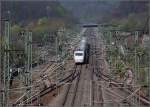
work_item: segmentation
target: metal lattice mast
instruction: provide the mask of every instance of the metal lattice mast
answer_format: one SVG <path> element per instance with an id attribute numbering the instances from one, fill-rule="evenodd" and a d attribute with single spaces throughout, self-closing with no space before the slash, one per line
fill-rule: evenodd
<path id="1" fill-rule="evenodd" d="M 8 92 L 10 81 L 10 53 L 9 49 L 10 51 L 10 45 L 9 47 L 10 43 L 9 44 L 10 40 L 10 25 L 8 21 L 6 21 L 5 24 L 4 40 L 4 53 L 3 66 L 2 81 L 3 88 L 2 91 L 2 107 L 8 107 L 9 105 L 9 90 Z"/>
<path id="2" fill-rule="evenodd" d="M 58 58 L 58 37 L 56 33 L 55 37 L 56 36 L 55 40 L 55 44 L 56 54 L 56 61 Z"/>
<path id="3" fill-rule="evenodd" d="M 148 65 L 148 75 L 147 79 L 148 89 L 148 96 L 150 96 L 150 83 L 149 85 L 150 81 L 150 63 Z M 149 50 L 148 55 L 148 61 L 150 62 L 150 47 L 148 47 L 148 52 Z M 150 43 L 150 38 L 149 40 L 149 45 Z"/>
<path id="4" fill-rule="evenodd" d="M 2 25 L 1 18 L 1 12 L 0 13 L 0 106 L 2 106 L 2 91 L 1 93 L 2 89 L 2 33 L 1 28 L 2 30 L 1 25 Z M 0 7 L 2 6 L 0 1 Z M 0 9 L 0 11 L 1 11 L 1 7 Z"/>
<path id="5" fill-rule="evenodd" d="M 25 90 L 27 93 L 27 94 L 26 98 L 29 99 L 31 95 L 31 87 L 30 87 L 32 84 L 32 72 L 31 74 L 32 68 L 32 32 L 28 31 L 30 32 L 27 31 L 25 34 L 25 73 L 24 71 L 25 78 L 24 82 L 26 87 L 29 87 Z"/>
<path id="6" fill-rule="evenodd" d="M 134 53 L 135 57 L 134 55 L 135 59 L 134 66 L 135 73 L 137 78 L 136 77 L 136 82 L 137 82 L 139 77 L 138 72 L 138 62 L 137 49 L 136 48 L 138 47 L 135 47 Z M 134 38 L 134 44 L 137 45 L 138 31 L 135 31 Z"/>

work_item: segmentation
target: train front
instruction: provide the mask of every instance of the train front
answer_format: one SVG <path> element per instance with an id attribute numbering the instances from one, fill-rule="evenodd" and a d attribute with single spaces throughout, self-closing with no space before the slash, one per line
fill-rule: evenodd
<path id="1" fill-rule="evenodd" d="M 84 51 L 74 51 L 74 59 L 75 63 L 84 63 L 84 59 L 85 55 L 84 56 Z"/>

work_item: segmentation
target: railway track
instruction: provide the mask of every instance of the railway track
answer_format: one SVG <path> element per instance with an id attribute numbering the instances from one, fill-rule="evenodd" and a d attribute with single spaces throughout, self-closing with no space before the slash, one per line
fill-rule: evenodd
<path id="1" fill-rule="evenodd" d="M 95 81 L 97 80 L 97 79 L 94 73 L 96 69 L 95 62 L 95 58 L 94 60 L 96 50 L 94 48 L 96 45 L 93 40 L 93 42 L 90 42 L 91 47 L 90 50 L 89 64 L 79 65 L 77 66 L 81 66 L 80 70 L 79 75 L 72 83 L 68 84 L 68 86 L 65 93 L 64 97 L 62 98 L 63 100 L 59 106 L 68 107 L 77 107 L 86 106 L 97 107 L 102 106 L 102 103 L 98 103 L 103 101 L 101 86 L 97 85 Z M 90 36 L 92 32 L 90 30 L 89 35 L 89 39 L 91 39 Z"/>
<path id="2" fill-rule="evenodd" d="M 119 88 L 112 91 L 112 88 L 105 88 L 106 91 L 113 96 L 112 101 L 118 105 L 122 103 L 126 103 L 129 105 L 127 106 L 137 105 L 133 103 L 134 101 L 134 97 L 140 101 L 135 103 L 139 104 L 150 105 L 150 101 L 146 98 L 145 97 L 138 94 L 137 92 L 140 90 L 136 89 L 138 90 L 131 90 L 133 89 L 126 87 L 128 88 Z M 117 81 L 113 79 L 108 75 L 105 74 L 107 73 L 101 71 L 105 71 L 103 67 L 103 64 L 100 64 L 103 62 L 104 64 L 104 60 L 103 59 L 105 58 L 100 58 L 100 54 L 103 52 L 98 53 L 97 49 L 103 50 L 99 48 L 101 47 L 97 47 L 96 44 L 98 44 L 99 41 L 98 38 L 94 37 L 94 34 L 91 39 L 93 39 L 93 40 L 95 44 L 93 47 L 94 50 L 95 48 L 95 53 L 96 57 L 93 57 L 95 62 L 95 65 L 97 70 L 94 71 L 96 72 L 94 72 L 99 79 L 108 83 L 108 85 L 110 81 L 113 87 L 122 87 L 123 84 L 122 83 Z M 120 91 L 121 95 L 118 94 Z M 103 101 L 102 102 L 103 104 Z"/>
<path id="3" fill-rule="evenodd" d="M 64 83 L 70 82 L 75 78 L 76 78 L 77 75 L 78 77 L 78 72 L 75 72 L 76 66 L 75 64 L 71 71 L 72 73 L 67 76 L 61 80 L 60 81 L 59 80 L 57 84 L 53 84 L 46 88 L 47 89 L 42 90 L 39 92 L 38 92 L 30 97 L 29 99 L 24 100 L 20 103 L 21 102 L 17 102 L 13 105 L 21 105 L 19 104 L 23 105 L 25 103 L 29 103 L 31 100 L 33 102 L 37 100 L 38 97 L 36 96 L 42 97 L 47 94 L 60 87 L 63 85 L 64 85 Z M 45 69 L 48 70 L 48 69 L 49 68 Z"/>
<path id="4" fill-rule="evenodd" d="M 42 90 L 38 92 L 35 92 L 31 97 L 27 99 L 22 101 L 22 98 L 23 100 L 25 94 L 18 99 L 14 104 L 15 105 L 29 103 L 31 101 L 35 101 L 37 98 L 37 96 L 41 97 L 56 89 L 56 88 L 61 86 L 65 83 L 69 81 L 72 81 L 75 77 L 78 74 L 75 72 L 73 72 L 70 74 L 65 73 L 65 77 L 62 78 L 57 81 L 57 83 L 49 84 L 51 85 L 47 86 L 47 88 Z M 43 83 L 42 81 L 46 79 L 48 80 L 47 77 L 50 78 L 52 77 L 53 78 L 52 76 L 54 72 L 55 71 L 61 67 L 62 65 L 58 63 L 53 63 L 55 64 L 47 64 L 44 69 L 40 71 L 40 76 L 39 78 L 41 79 L 35 80 L 35 81 L 33 85 L 29 87 L 37 88 L 36 89 L 36 91 L 38 87 L 42 87 L 40 86 L 44 84 Z M 80 35 L 81 35 L 86 31 L 85 27 L 79 35 L 78 33 L 78 38 L 77 38 L 72 41 L 71 40 L 71 45 L 72 47 L 76 46 L 80 39 Z M 75 67 L 70 71 L 74 71 L 74 69 L 76 66 Z"/>
<path id="5" fill-rule="evenodd" d="M 87 74 L 87 66 L 85 65 L 79 65 L 77 66 L 79 74 L 77 78 L 76 76 L 76 79 L 70 84 L 69 84 L 65 95 L 62 102 L 61 106 L 65 107 L 69 106 L 70 107 L 74 107 L 84 105 L 86 105 L 87 100 L 86 102 L 85 99 L 86 98 L 87 98 L 86 94 L 87 94 L 89 93 L 86 93 L 90 91 L 86 89 L 88 88 L 84 88 L 89 86 L 86 86 L 90 84 L 87 83 L 87 79 L 86 77 L 90 76 L 88 75 Z"/>
<path id="6" fill-rule="evenodd" d="M 79 72 L 79 75 L 78 75 L 74 84 L 72 83 L 72 81 L 69 82 L 68 86 L 67 86 L 67 89 L 64 98 L 63 97 L 62 106 L 65 106 L 65 105 L 70 103 L 70 105 L 73 105 L 75 97 L 76 94 L 74 94 L 74 96 L 73 97 L 71 97 L 71 94 L 76 93 L 77 90 L 77 88 L 74 86 L 73 85 L 76 85 L 77 86 L 79 82 L 80 76 L 81 75 L 81 68 L 82 66 L 80 66 L 80 68 L 77 65 L 74 72 Z M 71 97 L 71 98 L 70 97 Z"/>
<path id="7" fill-rule="evenodd" d="M 95 46 L 95 44 L 92 46 L 92 45 L 94 42 L 95 41 L 91 42 L 90 43 L 92 47 L 90 48 L 90 53 L 89 64 L 79 65 L 77 65 L 77 69 L 76 67 L 75 72 L 80 72 L 77 74 L 79 74 L 73 81 L 68 83 L 65 89 L 65 91 L 61 101 L 58 101 L 61 103 L 57 106 L 60 107 L 78 107 L 85 106 L 98 107 L 103 104 L 102 103 L 98 103 L 103 101 L 102 94 L 101 86 L 97 85 L 95 81 L 97 80 L 97 78 L 94 73 L 96 69 L 95 62 L 93 57 L 95 57 L 95 51 L 98 51 L 94 49 L 93 50 L 93 46 Z M 91 35 L 91 32 L 89 32 L 89 35 Z"/>
<path id="8" fill-rule="evenodd" d="M 75 83 L 74 92 L 72 93 L 73 95 L 72 94 L 71 105 L 73 107 L 75 105 L 78 99 L 77 97 L 79 97 L 80 86 L 82 77 L 83 77 L 82 74 L 83 76 L 82 66 L 82 64 L 80 67 L 79 74 L 75 81 Z"/>
<path id="9" fill-rule="evenodd" d="M 133 103 L 134 98 L 132 97 L 135 97 L 139 99 L 140 103 L 145 104 L 149 104 L 149 101 L 141 96 L 133 92 L 135 91 L 133 90 L 129 90 L 128 88 L 124 89 L 118 88 L 119 89 L 108 88 L 110 87 L 105 87 L 105 84 L 101 83 L 101 81 L 105 81 L 106 84 L 109 84 L 111 81 L 111 85 L 114 87 L 121 87 L 122 85 L 123 84 L 113 79 L 107 74 L 104 72 L 106 71 L 104 67 L 103 66 L 105 62 L 102 53 L 102 47 L 99 46 L 99 41 L 100 41 L 97 36 L 96 32 L 92 31 L 89 31 L 90 47 L 90 51 L 89 64 L 84 65 L 80 65 L 76 66 L 73 72 L 73 74 L 74 75 L 74 73 L 77 73 L 77 76 L 76 76 L 72 76 L 75 77 L 70 80 L 72 81 L 68 80 L 68 85 L 62 101 L 61 100 L 60 106 L 65 107 L 69 106 L 70 107 L 90 106 L 93 107 L 101 107 L 109 105 L 117 106 L 121 104 L 125 104 L 128 106 L 137 105 Z M 104 94 L 103 90 L 111 96 L 111 100 L 109 101 L 105 101 L 104 97 L 103 93 Z M 136 94 L 134 95 L 132 95 L 132 93 Z M 105 103 L 109 103 L 110 104 L 105 104 Z"/>
<path id="10" fill-rule="evenodd" d="M 97 79 L 94 73 L 95 72 L 97 72 L 97 64 L 96 66 L 97 60 L 97 55 L 96 55 L 98 50 L 97 49 L 97 44 L 96 39 L 95 32 L 89 32 L 91 33 L 89 39 L 90 37 L 91 42 L 91 46 L 90 59 L 91 60 L 90 64 L 92 68 L 91 71 L 91 77 L 92 83 L 92 87 L 91 87 L 93 91 L 92 91 L 91 95 L 92 93 L 92 101 L 91 99 L 92 103 L 91 103 L 92 105 L 91 106 L 97 107 L 101 106 L 102 107 L 103 105 L 103 97 L 101 85 L 100 83 L 99 85 L 96 83 Z"/>
<path id="11" fill-rule="evenodd" d="M 104 67 L 103 68 L 105 61 L 104 62 L 104 57 L 102 54 L 102 47 L 100 47 L 99 42 L 100 41 L 97 36 L 96 31 L 90 30 L 89 28 L 88 37 L 89 35 L 90 47 L 90 51 L 89 64 L 79 65 L 74 65 L 70 75 L 67 76 L 58 82 L 57 84 L 53 84 L 49 87 L 48 87 L 44 90 L 31 97 L 32 101 L 38 100 L 37 99 L 37 95 L 41 97 L 51 92 L 57 88 L 63 86 L 64 90 L 64 92 L 61 99 L 56 103 L 59 103 L 56 107 L 79 107 L 83 106 L 100 107 L 106 106 L 108 105 L 104 103 L 109 103 L 109 104 L 114 106 L 115 107 L 121 104 L 127 104 L 127 106 L 125 107 L 135 105 L 132 98 L 135 97 L 139 100 L 141 104 L 148 105 L 149 105 L 149 100 L 140 95 L 138 95 L 136 91 L 131 89 L 127 88 L 126 89 L 122 88 L 122 83 L 117 81 L 113 79 L 107 74 L 104 72 L 106 71 Z M 104 89 L 107 94 L 110 94 L 107 96 L 111 96 L 111 101 L 105 101 L 104 96 Z M 113 89 L 112 87 L 107 87 L 107 84 L 111 84 L 112 86 L 116 88 L 117 89 Z M 48 69 L 53 69 L 48 67 L 45 71 L 46 74 L 48 71 Z M 53 104 L 52 107 L 55 107 Z"/>

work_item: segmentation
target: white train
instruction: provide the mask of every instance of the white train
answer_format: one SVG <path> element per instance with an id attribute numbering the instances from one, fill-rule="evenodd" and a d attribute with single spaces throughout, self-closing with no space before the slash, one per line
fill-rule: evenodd
<path id="1" fill-rule="evenodd" d="M 80 43 L 76 49 L 75 48 L 74 55 L 74 60 L 76 64 L 81 63 L 79 64 L 86 63 L 88 62 L 89 50 L 89 45 L 87 41 L 87 38 L 85 37 L 83 37 Z"/>

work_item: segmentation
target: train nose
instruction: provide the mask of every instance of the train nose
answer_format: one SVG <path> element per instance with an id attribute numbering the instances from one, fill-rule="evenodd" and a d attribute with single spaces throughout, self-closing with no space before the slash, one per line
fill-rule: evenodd
<path id="1" fill-rule="evenodd" d="M 75 58 L 75 62 L 78 63 L 82 63 L 83 62 L 83 58 Z"/>

